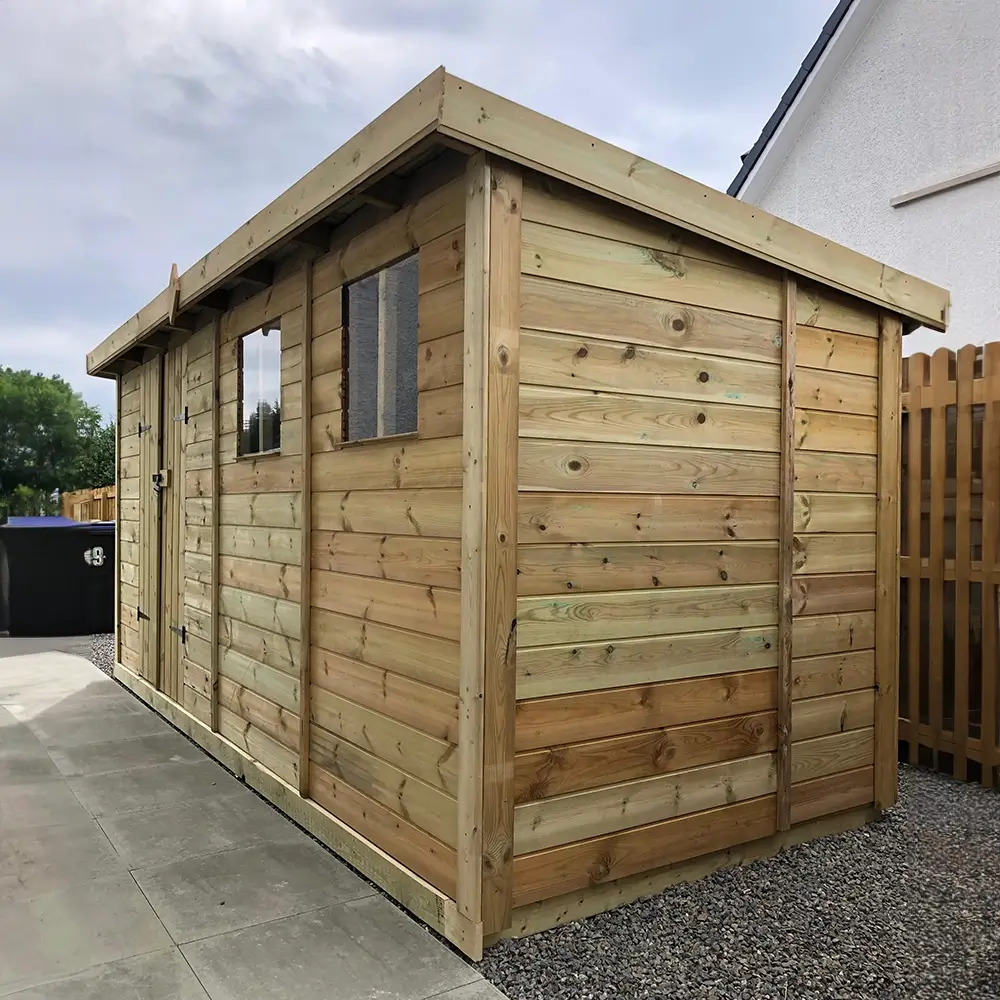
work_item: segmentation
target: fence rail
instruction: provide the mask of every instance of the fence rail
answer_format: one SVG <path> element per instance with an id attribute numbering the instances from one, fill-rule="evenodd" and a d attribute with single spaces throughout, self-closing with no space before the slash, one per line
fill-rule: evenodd
<path id="1" fill-rule="evenodd" d="M 62 515 L 77 521 L 110 521 L 115 519 L 116 486 L 103 487 L 66 492 L 61 495 Z"/>
<path id="2" fill-rule="evenodd" d="M 964 347 L 956 353 L 941 348 L 931 357 L 917 353 L 903 361 L 902 425 L 900 649 L 900 721 L 901 759 L 932 766 L 963 780 L 978 780 L 988 786 L 996 785 L 1000 753 L 998 685 L 998 587 L 1000 575 L 1000 344 Z"/>

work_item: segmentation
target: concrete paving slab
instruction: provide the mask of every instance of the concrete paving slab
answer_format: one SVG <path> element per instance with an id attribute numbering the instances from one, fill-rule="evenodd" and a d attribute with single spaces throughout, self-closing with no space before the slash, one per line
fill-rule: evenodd
<path id="1" fill-rule="evenodd" d="M 85 708 L 82 712 L 58 716 L 47 720 L 43 714 L 32 719 L 27 723 L 43 745 L 50 748 L 63 748 L 157 734 L 173 732 L 166 722 L 152 712 L 131 712 L 107 713 L 94 709 Z"/>
<path id="2" fill-rule="evenodd" d="M 183 945 L 181 950 L 213 1000 L 274 1000 L 285 997 L 301 1000 L 356 1000 L 371 997 L 388 1000 L 422 1000 L 480 979 L 478 973 L 447 949 L 382 896 L 377 895 Z"/>
<path id="3" fill-rule="evenodd" d="M 170 938 L 130 876 L 126 874 L 94 880 L 82 886 L 21 901 L 0 904 L 0 990 L 10 992 L 62 978 L 93 966 L 170 947 Z"/>
<path id="4" fill-rule="evenodd" d="M 85 657 L 89 656 L 92 642 L 91 636 L 55 637 L 19 637 L 1 636 L 0 641 L 0 658 L 4 658 L 58 651 Z"/>
<path id="5" fill-rule="evenodd" d="M 126 769 L 189 761 L 203 761 L 207 758 L 200 748 L 175 731 L 148 736 L 68 747 L 53 747 L 48 753 L 58 770 L 67 777 L 93 776 Z"/>
<path id="6" fill-rule="evenodd" d="M 20 752 L 9 748 L 0 754 L 0 791 L 10 785 L 32 784 L 46 780 L 60 780 L 62 775 L 47 753 L 39 745 L 38 752 L 33 748 Z M 4 735 L 0 732 L 0 742 L 4 741 Z"/>
<path id="7" fill-rule="evenodd" d="M 492 984 L 484 979 L 437 995 L 431 1000 L 505 1000 L 505 995 Z"/>
<path id="8" fill-rule="evenodd" d="M 110 772 L 105 774 L 67 779 L 69 786 L 84 807 L 96 817 L 115 816 L 142 809 L 165 807 L 177 803 L 192 802 L 209 797 L 245 792 L 245 788 L 231 773 L 212 761 L 202 760 L 157 765 Z"/>
<path id="9" fill-rule="evenodd" d="M 93 879 L 116 873 L 125 874 L 128 870 L 95 820 L 89 818 L 86 823 L 32 829 L 16 835 L 0 834 L 0 902 L 27 899 L 84 884 Z M 0 799 L 5 792 L 0 788 Z"/>
<path id="10" fill-rule="evenodd" d="M 36 988 L 30 988 L 12 995 L 17 1000 L 210 1000 L 181 954 L 175 948 L 96 967 L 74 976 Z"/>
<path id="11" fill-rule="evenodd" d="M 184 943 L 376 893 L 374 889 L 316 843 L 311 842 L 261 845 L 134 872 L 133 876 L 175 941 Z"/>
<path id="12" fill-rule="evenodd" d="M 99 820 L 113 845 L 131 869 L 144 868 L 264 843 L 299 843 L 310 840 L 305 834 L 247 789 L 240 789 L 237 793 L 220 798 L 139 811 Z"/>
<path id="13" fill-rule="evenodd" d="M 73 824 L 85 824 L 90 818 L 87 812 L 67 785 L 62 781 L 44 780 L 32 783 L 13 784 L 0 788 L 0 834 L 9 835 L 39 827 Z"/>

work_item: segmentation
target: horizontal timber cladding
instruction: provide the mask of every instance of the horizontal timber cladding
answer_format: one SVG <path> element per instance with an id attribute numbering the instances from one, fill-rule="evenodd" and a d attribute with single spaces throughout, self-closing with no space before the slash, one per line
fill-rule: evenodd
<path id="1" fill-rule="evenodd" d="M 771 836 L 777 823 L 779 514 L 783 276 L 761 264 L 530 174 L 524 188 L 520 346 L 514 906 L 530 903 Z M 790 426 L 796 492 L 791 502 L 791 820 L 798 823 L 872 802 L 879 357 L 877 323 L 870 309 L 806 284 L 790 307 L 796 325 L 795 411 Z"/>
<path id="2" fill-rule="evenodd" d="M 462 489 L 463 336 L 465 237 L 465 193 L 463 176 L 436 176 L 434 163 L 416 173 L 409 202 L 315 261 L 313 272 L 311 422 L 304 440 L 311 467 L 309 714 L 309 793 L 326 808 L 440 890 L 454 896 L 456 875 L 458 698 Z M 418 302 L 417 433 L 406 438 L 343 443 L 344 286 L 413 252 L 418 252 Z"/>

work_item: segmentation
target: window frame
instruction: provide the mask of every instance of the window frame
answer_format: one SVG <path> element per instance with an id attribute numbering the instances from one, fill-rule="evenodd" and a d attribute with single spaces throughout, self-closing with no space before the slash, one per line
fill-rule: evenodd
<path id="1" fill-rule="evenodd" d="M 237 337 L 236 367 L 237 379 L 237 429 L 236 456 L 237 460 L 250 460 L 281 455 L 281 416 L 283 389 L 281 382 L 281 357 L 282 353 L 281 334 L 281 315 L 260 323 Z M 265 332 L 278 334 L 278 368 L 279 442 L 277 447 L 258 451 L 244 451 L 243 417 L 244 413 L 244 374 L 245 362 L 244 353 L 246 337 Z M 262 400 L 258 400 L 258 413 L 259 405 Z"/>
<path id="2" fill-rule="evenodd" d="M 417 247 L 403 255 L 387 262 L 341 285 L 342 328 L 341 333 L 341 440 L 339 447 L 349 447 L 377 442 L 413 439 L 419 437 L 419 345 L 419 266 L 422 247 Z M 350 425 L 350 338 L 351 332 L 350 309 L 350 288 L 363 281 L 382 274 L 398 264 L 412 259 L 416 261 L 418 279 L 416 297 L 418 338 L 415 362 L 414 381 L 416 397 L 416 423 L 413 430 L 394 433 L 352 438 L 349 433 Z M 376 384 L 376 426 L 379 418 L 378 405 L 378 388 Z M 379 348 L 379 338 L 376 334 L 376 353 Z"/>

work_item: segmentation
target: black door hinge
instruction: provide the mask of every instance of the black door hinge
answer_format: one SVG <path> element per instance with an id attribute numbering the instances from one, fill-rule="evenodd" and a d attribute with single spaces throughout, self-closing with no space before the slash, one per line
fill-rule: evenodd
<path id="1" fill-rule="evenodd" d="M 170 631 L 179 636 L 182 644 L 186 644 L 186 627 L 183 626 L 179 627 L 173 625 L 169 626 Z"/>
<path id="2" fill-rule="evenodd" d="M 140 421 L 138 425 L 138 436 L 141 437 L 143 433 L 147 432 L 151 430 L 152 426 L 151 424 L 144 424 Z"/>
<path id="3" fill-rule="evenodd" d="M 189 407 L 185 406 L 183 412 L 175 416 L 171 419 L 175 422 L 182 422 L 187 425 L 188 421 L 188 408 Z"/>
<path id="4" fill-rule="evenodd" d="M 149 620 L 149 616 L 142 612 L 141 607 L 137 606 L 136 611 L 137 616 L 137 620 Z"/>

